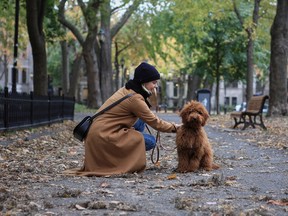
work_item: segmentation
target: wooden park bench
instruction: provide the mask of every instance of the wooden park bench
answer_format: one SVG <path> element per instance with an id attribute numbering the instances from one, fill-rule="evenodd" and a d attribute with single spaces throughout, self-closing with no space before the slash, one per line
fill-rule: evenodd
<path id="1" fill-rule="evenodd" d="M 266 130 L 267 129 L 264 124 L 263 121 L 262 115 L 263 109 L 265 102 L 269 97 L 268 95 L 263 95 L 265 96 L 253 96 L 249 101 L 247 107 L 245 111 L 237 111 L 230 113 L 230 117 L 234 119 L 235 124 L 234 124 L 233 128 L 236 128 L 238 125 L 243 123 L 244 125 L 242 129 L 243 130 L 250 126 L 252 126 L 254 129 L 256 124 Z M 259 121 L 257 121 L 257 117 L 259 117 Z"/>

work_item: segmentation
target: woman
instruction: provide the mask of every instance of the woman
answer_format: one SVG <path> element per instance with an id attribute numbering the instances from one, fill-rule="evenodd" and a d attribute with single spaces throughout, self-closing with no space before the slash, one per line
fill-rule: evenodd
<path id="1" fill-rule="evenodd" d="M 177 125 L 165 121 L 158 118 L 150 109 L 150 105 L 148 99 L 157 86 L 157 82 L 160 78 L 159 72 L 150 64 L 143 62 L 135 70 L 133 80 L 129 80 L 124 87 L 121 88 L 116 92 L 100 107 L 99 111 L 128 94 L 134 94 L 95 119 L 92 124 L 85 140 L 85 156 L 84 165 L 81 170 L 77 170 L 74 174 L 88 176 L 103 176 L 117 174 L 139 172 L 144 171 L 146 164 L 146 154 L 145 149 L 150 149 L 153 144 L 153 140 L 149 142 L 146 136 L 146 148 L 143 134 L 135 129 L 134 126 L 141 124 L 144 129 L 141 120 L 156 130 L 169 133 L 176 132 Z"/>

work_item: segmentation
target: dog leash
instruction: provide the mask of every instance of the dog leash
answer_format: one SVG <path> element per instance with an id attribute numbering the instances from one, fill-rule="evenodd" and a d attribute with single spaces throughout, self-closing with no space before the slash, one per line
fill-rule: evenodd
<path id="1" fill-rule="evenodd" d="M 157 131 L 156 140 L 156 144 L 152 150 L 151 155 L 151 160 L 153 164 L 154 164 L 158 163 L 160 154 L 160 150 L 159 146 L 160 146 L 161 146 L 160 137 L 160 133 L 161 132 Z M 156 161 L 154 161 L 154 154 L 155 148 L 157 153 L 156 157 Z M 157 144 L 159 143 L 159 145 Z"/>
<path id="2" fill-rule="evenodd" d="M 153 164 L 155 164 L 159 161 L 160 153 L 160 149 L 158 144 L 158 140 L 160 143 L 160 133 L 161 132 L 157 131 L 156 139 L 156 143 L 152 150 L 151 155 L 150 157 Z M 146 123 L 146 128 L 150 135 L 152 135 L 151 131 L 147 125 Z M 154 161 L 154 156 L 155 148 L 157 153 L 156 157 L 156 161 Z"/>
<path id="3" fill-rule="evenodd" d="M 160 135 L 160 131 L 157 131 L 156 138 L 156 143 L 153 149 L 152 150 L 151 155 L 150 157 L 153 164 L 155 164 L 159 161 L 160 153 L 160 148 L 168 151 L 172 151 L 175 149 L 170 150 L 172 149 L 166 149 L 161 143 Z M 148 126 L 146 124 L 146 128 L 150 134 L 151 136 L 152 134 Z M 154 155 L 156 149 L 156 161 L 154 161 Z"/>

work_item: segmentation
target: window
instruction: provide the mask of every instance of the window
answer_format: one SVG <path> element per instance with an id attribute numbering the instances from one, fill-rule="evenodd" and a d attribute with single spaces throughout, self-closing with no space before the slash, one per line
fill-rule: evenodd
<path id="1" fill-rule="evenodd" d="M 237 97 L 232 97 L 232 105 L 235 105 L 233 106 L 237 105 Z"/>
<path id="2" fill-rule="evenodd" d="M 225 102 L 224 103 L 225 105 L 229 105 L 230 103 L 230 98 L 229 97 L 225 97 Z"/>
<path id="3" fill-rule="evenodd" d="M 238 88 L 238 81 L 234 81 L 230 83 L 226 86 L 228 87 L 233 88 Z"/>
<path id="4" fill-rule="evenodd" d="M 25 68 L 23 68 L 22 73 L 22 83 L 25 84 L 26 84 L 27 80 L 27 72 Z"/>
<path id="5" fill-rule="evenodd" d="M 178 91 L 179 87 L 178 84 L 174 84 L 174 90 L 173 88 L 174 92 L 173 90 L 173 96 L 176 97 L 178 96 Z"/>

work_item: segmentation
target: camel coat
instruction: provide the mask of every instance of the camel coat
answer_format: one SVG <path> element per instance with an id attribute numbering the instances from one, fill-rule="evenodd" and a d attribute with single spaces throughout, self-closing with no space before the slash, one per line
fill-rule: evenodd
<path id="1" fill-rule="evenodd" d="M 140 94 L 134 94 L 95 119 L 92 124 L 84 142 L 85 146 L 85 156 L 84 165 L 82 169 L 78 171 L 74 174 L 88 176 L 103 176 L 115 174 L 130 173 L 144 171 L 146 164 L 146 155 L 144 138 L 142 134 L 134 129 L 132 127 L 139 117 L 150 126 L 156 130 L 169 133 L 176 132 L 176 128 L 174 124 L 159 119 L 149 108 Z M 135 93 L 132 89 L 128 90 L 123 87 L 115 93 L 100 107 L 99 111 L 126 95 L 131 93 Z"/>

